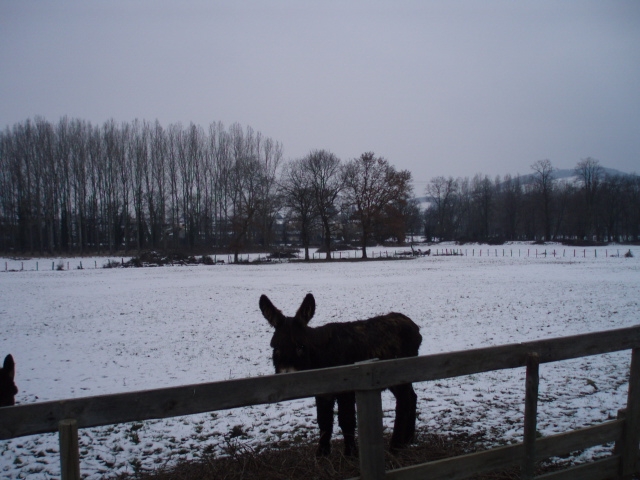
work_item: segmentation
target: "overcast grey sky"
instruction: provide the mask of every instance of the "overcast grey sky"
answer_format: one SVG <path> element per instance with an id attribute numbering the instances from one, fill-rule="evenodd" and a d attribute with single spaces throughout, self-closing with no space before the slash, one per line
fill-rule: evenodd
<path id="1" fill-rule="evenodd" d="M 153 1 L 149 0 L 67 1 L 0 0 L 0 128 L 40 115 L 54 123 L 63 115 L 100 124 L 107 120 L 157 119 L 165 126 L 177 122 L 206 126 L 215 121 L 247 125 L 284 144 L 285 158 L 298 158 L 317 148 L 328 149 L 345 161 L 369 150 L 387 158 L 395 167 L 412 170 L 418 191 L 435 175 L 462 176 L 531 173 L 530 165 L 539 159 L 550 159 L 556 168 L 572 168 L 581 158 L 594 157 L 604 166 L 640 173 L 640 1 L 546 1 L 401 1 Z"/>

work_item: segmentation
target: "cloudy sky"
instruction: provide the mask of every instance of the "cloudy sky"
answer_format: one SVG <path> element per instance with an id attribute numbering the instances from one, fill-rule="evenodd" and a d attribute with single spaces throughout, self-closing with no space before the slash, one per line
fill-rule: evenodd
<path id="1" fill-rule="evenodd" d="M 531 172 L 531 163 L 549 158 L 556 168 L 572 168 L 581 158 L 595 157 L 602 165 L 629 172 L 640 172 L 640 1 L 578 1 L 440 1 L 410 0 L 376 1 L 293 0 L 201 1 L 119 0 L 65 1 L 0 0 L 0 128 L 40 115 L 54 123 L 63 115 L 100 124 L 107 120 L 158 119 L 164 126 L 177 122 L 207 126 L 213 121 L 248 126 L 284 144 L 285 158 L 298 158 L 315 149 L 328 149 L 346 161 L 368 150 L 385 157 L 398 168 L 411 170 L 419 190 L 434 176 L 502 175 Z"/>

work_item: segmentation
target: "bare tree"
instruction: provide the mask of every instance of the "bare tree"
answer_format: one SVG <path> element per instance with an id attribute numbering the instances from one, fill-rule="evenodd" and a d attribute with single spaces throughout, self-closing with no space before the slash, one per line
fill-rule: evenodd
<path id="1" fill-rule="evenodd" d="M 214 243 L 218 245 L 225 244 L 227 240 L 229 231 L 229 220 L 231 183 L 230 179 L 233 166 L 233 161 L 231 151 L 231 140 L 230 135 L 226 132 L 222 123 L 218 122 L 210 125 L 209 132 L 209 141 L 212 165 L 212 175 L 211 179 L 212 183 L 214 219 L 215 224 L 214 229 Z"/>
<path id="2" fill-rule="evenodd" d="M 110 253 L 114 252 L 117 246 L 119 247 L 122 241 L 120 206 L 122 202 L 122 212 L 126 212 L 128 208 L 128 175 L 124 160 L 123 137 L 114 120 L 110 120 L 103 125 L 103 135 L 104 147 L 102 151 L 103 157 L 101 163 L 103 168 L 102 183 L 100 190 L 101 194 L 102 216 L 106 224 L 107 241 Z M 123 186 L 127 187 L 123 191 Z"/>
<path id="3" fill-rule="evenodd" d="M 260 190 L 260 198 L 258 216 L 260 220 L 260 240 L 263 246 L 267 247 L 271 245 L 273 240 L 273 231 L 277 215 L 281 206 L 281 200 L 278 194 L 277 174 L 283 155 L 283 149 L 281 144 L 269 138 L 260 141 L 259 159 L 263 167 L 263 171 L 264 175 Z"/>
<path id="4" fill-rule="evenodd" d="M 157 119 L 150 133 L 150 168 L 146 168 L 146 189 L 147 201 L 149 212 L 149 219 L 151 234 L 151 244 L 153 248 L 157 248 L 162 240 L 164 249 L 166 249 L 166 235 L 164 235 L 164 225 L 166 221 L 166 179 L 167 147 L 166 134 Z"/>
<path id="5" fill-rule="evenodd" d="M 144 207 L 146 198 L 145 191 L 145 179 L 149 170 L 148 147 L 148 140 L 149 130 L 147 124 L 136 119 L 132 124 L 131 129 L 131 134 L 128 143 L 128 156 L 132 178 L 132 191 L 135 220 L 135 240 L 138 253 L 144 247 L 146 236 L 146 224 L 145 220 L 146 214 Z"/>
<path id="6" fill-rule="evenodd" d="M 512 177 L 509 175 L 505 175 L 502 185 L 501 206 L 503 226 L 503 231 L 506 239 L 512 241 L 517 239 L 519 230 L 521 206 L 523 201 L 523 194 L 520 180 L 520 176 Z"/>
<path id="7" fill-rule="evenodd" d="M 361 226 L 361 243 L 363 258 L 367 258 L 366 245 L 371 236 L 376 220 L 381 218 L 386 208 L 390 208 L 395 202 L 407 202 L 411 194 L 411 174 L 407 171 L 397 172 L 385 158 L 375 156 L 374 152 L 365 152 L 359 158 L 349 161 L 343 170 L 343 180 L 346 203 L 355 208 L 355 217 Z"/>
<path id="8" fill-rule="evenodd" d="M 300 239 L 305 251 L 305 260 L 309 260 L 310 234 L 313 222 L 316 217 L 315 203 L 313 194 L 312 181 L 309 170 L 305 166 L 304 161 L 299 159 L 291 161 L 285 165 L 280 182 L 280 187 L 285 207 L 289 209 L 299 224 L 300 232 Z"/>
<path id="9" fill-rule="evenodd" d="M 430 183 L 426 188 L 426 194 L 433 202 L 430 208 L 434 212 L 436 221 L 435 230 L 435 235 L 441 240 L 448 240 L 453 238 L 455 219 L 455 210 L 459 186 L 459 182 L 452 177 L 447 178 L 440 176 L 432 179 Z"/>
<path id="10" fill-rule="evenodd" d="M 184 234 L 183 226 L 180 221 L 180 194 L 179 175 L 178 160 L 182 131 L 181 125 L 177 124 L 173 124 L 168 127 L 167 148 L 168 154 L 167 161 L 169 186 L 170 208 L 170 231 L 174 250 L 178 247 L 180 236 Z"/>
<path id="11" fill-rule="evenodd" d="M 303 159 L 304 167 L 309 172 L 311 181 L 311 187 L 316 210 L 318 214 L 322 224 L 324 235 L 324 240 L 327 260 L 331 258 L 331 247 L 332 225 L 333 218 L 337 215 L 338 211 L 336 203 L 339 195 L 343 188 L 340 159 L 335 155 L 325 150 L 314 150 Z"/>
<path id="12" fill-rule="evenodd" d="M 478 227 L 477 240 L 487 241 L 490 236 L 490 226 L 492 218 L 494 206 L 494 187 L 488 176 L 483 176 L 478 174 L 473 178 L 472 185 L 472 195 L 474 206 L 474 210 L 477 214 L 477 223 Z"/>
<path id="13" fill-rule="evenodd" d="M 49 253 L 53 253 L 55 249 L 55 242 L 56 220 L 58 212 L 58 178 L 59 174 L 55 160 L 54 152 L 55 144 L 53 127 L 43 119 L 37 118 L 35 124 L 35 165 L 42 173 L 42 215 L 45 231 L 43 244 Z"/>
<path id="14" fill-rule="evenodd" d="M 247 234 L 252 223 L 259 208 L 260 196 L 260 190 L 264 180 L 264 171 L 261 164 L 256 158 L 249 157 L 235 159 L 231 180 L 232 187 L 231 196 L 232 213 L 231 220 L 231 226 L 233 233 L 230 245 L 234 254 L 234 261 L 238 262 L 240 250 L 244 245 Z"/>
<path id="15" fill-rule="evenodd" d="M 588 240 L 592 240 L 595 233 L 595 216 L 596 202 L 604 172 L 598 161 L 590 157 L 579 161 L 574 170 L 576 175 L 579 177 L 582 184 L 584 203 L 585 201 L 585 210 L 583 214 L 585 230 L 585 235 Z"/>
<path id="16" fill-rule="evenodd" d="M 537 203 L 541 212 L 542 216 L 544 232 L 544 241 L 552 241 L 552 204 L 554 184 L 554 180 L 553 173 L 555 169 L 552 165 L 550 160 L 539 160 L 530 166 L 535 171 L 533 179 L 535 193 L 539 201 Z"/>
<path id="17" fill-rule="evenodd" d="M 99 254 L 101 252 L 102 244 L 102 231 L 101 227 L 104 219 L 101 215 L 101 205 L 103 178 L 104 173 L 103 162 L 103 144 L 100 127 L 89 128 L 88 149 L 88 167 L 89 171 L 88 190 L 88 207 L 89 211 L 88 218 L 88 228 L 89 242 Z"/>
<path id="18" fill-rule="evenodd" d="M 75 228 L 73 232 L 76 245 L 81 254 L 86 246 L 87 239 L 86 224 L 87 199 L 88 191 L 87 169 L 89 165 L 88 152 L 89 130 L 90 126 L 86 123 L 76 119 L 72 119 L 70 123 L 71 149 L 71 185 L 73 193 L 73 205 L 71 211 L 74 221 Z"/>

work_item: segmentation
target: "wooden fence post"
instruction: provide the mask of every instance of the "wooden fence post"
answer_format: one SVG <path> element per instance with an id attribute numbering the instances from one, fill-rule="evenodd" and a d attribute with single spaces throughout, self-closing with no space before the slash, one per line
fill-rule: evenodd
<path id="1" fill-rule="evenodd" d="M 633 348 L 632 353 L 630 372 L 629 385 L 624 432 L 622 443 L 620 450 L 621 456 L 620 475 L 622 479 L 629 480 L 632 478 L 635 468 L 636 462 L 638 458 L 640 437 L 640 348 Z"/>
<path id="2" fill-rule="evenodd" d="M 382 413 L 381 390 L 356 391 L 359 450 L 361 477 L 364 480 L 379 480 L 385 477 Z"/>
<path id="3" fill-rule="evenodd" d="M 524 425 L 524 453 L 521 468 L 521 478 L 527 480 L 533 479 L 535 472 L 535 444 L 537 432 L 537 408 L 539 377 L 539 355 L 536 353 L 532 353 L 527 356 L 526 365 L 526 385 L 525 402 Z"/>
<path id="4" fill-rule="evenodd" d="M 76 419 L 67 419 L 59 422 L 59 438 L 60 448 L 61 470 L 61 480 L 80 480 L 79 457 L 78 430 Z"/>

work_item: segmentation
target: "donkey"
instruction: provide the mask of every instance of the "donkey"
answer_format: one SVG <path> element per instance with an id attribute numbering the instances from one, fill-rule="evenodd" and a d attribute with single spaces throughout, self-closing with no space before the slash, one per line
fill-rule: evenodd
<path id="1" fill-rule="evenodd" d="M 315 328 L 307 326 L 315 312 L 315 299 L 309 292 L 294 317 L 287 317 L 273 305 L 265 294 L 260 297 L 259 306 L 264 317 L 276 329 L 270 344 L 273 349 L 273 363 L 277 373 L 282 373 L 339 366 L 376 358 L 382 360 L 417 356 L 422 339 L 418 326 L 405 315 L 394 312 L 364 320 L 340 323 L 331 323 Z M 320 432 L 319 444 L 316 452 L 317 456 L 329 455 L 331 448 L 330 442 L 333 429 L 333 411 L 336 400 L 338 405 L 338 421 L 344 437 L 344 452 L 346 456 L 357 455 L 355 439 L 356 418 L 355 411 L 355 391 L 337 394 L 316 396 L 317 419 Z M 390 445 L 392 449 L 403 447 L 414 441 L 417 397 L 411 383 L 389 387 L 396 399 L 396 416 Z"/>
<path id="2" fill-rule="evenodd" d="M 3 366 L 0 370 L 0 407 L 11 406 L 15 405 L 15 395 L 17 394 L 18 390 L 14 383 L 15 369 L 15 364 L 12 355 L 9 354 L 5 357 Z"/>

